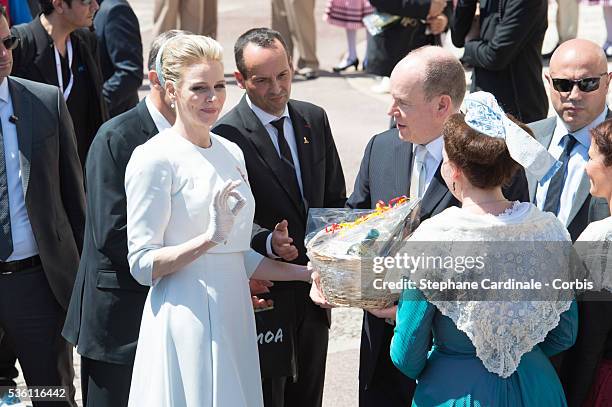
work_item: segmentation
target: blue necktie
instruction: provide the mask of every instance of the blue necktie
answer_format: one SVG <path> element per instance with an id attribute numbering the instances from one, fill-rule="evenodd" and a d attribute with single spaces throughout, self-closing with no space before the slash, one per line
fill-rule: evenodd
<path id="1" fill-rule="evenodd" d="M 5 261 L 13 251 L 13 244 L 12 240 L 10 216 L 7 173 L 2 127 L 0 121 L 0 261 Z"/>
<path id="2" fill-rule="evenodd" d="M 577 141 L 573 135 L 567 133 L 563 138 L 565 145 L 562 153 L 559 159 L 562 165 L 551 179 L 544 204 L 543 210 L 558 215 L 560 204 L 561 194 L 567 177 L 569 160 L 571 155 L 571 152 Z"/>

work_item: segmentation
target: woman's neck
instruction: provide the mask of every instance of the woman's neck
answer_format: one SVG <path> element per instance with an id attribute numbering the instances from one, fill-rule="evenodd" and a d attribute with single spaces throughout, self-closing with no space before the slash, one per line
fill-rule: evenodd
<path id="1" fill-rule="evenodd" d="M 203 148 L 208 148 L 212 146 L 211 140 L 210 131 L 208 126 L 191 126 L 183 122 L 177 117 L 175 124 L 173 125 L 173 129 L 186 139 L 191 142 L 191 143 Z"/>
<path id="2" fill-rule="evenodd" d="M 462 191 L 462 195 L 461 200 L 463 208 L 468 211 L 479 214 L 487 214 L 498 215 L 502 213 L 512 206 L 512 203 L 505 198 L 500 187 L 489 189 L 483 189 L 472 187 Z"/>

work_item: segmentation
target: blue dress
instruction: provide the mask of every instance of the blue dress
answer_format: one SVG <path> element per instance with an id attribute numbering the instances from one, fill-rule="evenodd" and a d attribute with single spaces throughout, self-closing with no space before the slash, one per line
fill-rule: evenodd
<path id="1" fill-rule="evenodd" d="M 559 325 L 549 333 L 544 342 L 537 345 L 529 352 L 523 355 L 518 368 L 511 376 L 505 379 L 487 370 L 476 354 L 476 350 L 467 335 L 458 329 L 451 319 L 441 314 L 434 305 L 428 302 L 419 290 L 405 291 L 398 307 L 397 322 L 391 346 L 391 360 L 406 375 L 417 380 L 417 386 L 412 405 L 422 407 L 441 406 L 448 407 L 455 406 L 530 407 L 567 406 L 561 384 L 548 357 L 567 349 L 574 343 L 577 330 L 578 318 L 576 302 L 562 315 Z M 430 351 L 430 343 L 433 334 L 433 346 Z"/>
<path id="2" fill-rule="evenodd" d="M 444 406 L 539 407 L 567 406 L 562 386 L 554 369 L 548 358 L 572 346 L 575 342 L 578 328 L 578 315 L 576 301 L 571 303 L 566 311 L 560 312 L 558 324 L 550 329 L 543 340 L 521 356 L 516 369 L 505 378 L 488 370 L 480 358 L 472 341 L 464 331 L 460 330 L 452 319 L 445 315 L 417 289 L 409 289 L 402 293 L 396 316 L 396 325 L 390 351 L 392 361 L 401 372 L 418 381 L 412 405 L 420 407 Z M 469 230 L 472 238 L 477 234 L 492 229 L 497 241 L 508 240 L 518 235 L 514 232 L 504 236 L 503 230 L 512 230 L 509 225 L 534 229 L 538 227 L 549 230 L 561 229 L 561 236 L 567 234 L 562 225 L 549 214 L 543 214 L 531 204 L 517 204 L 513 215 L 495 217 L 469 214 L 458 208 L 451 208 L 421 224 L 411 239 L 417 240 L 432 241 L 438 236 L 441 240 L 461 240 Z"/>

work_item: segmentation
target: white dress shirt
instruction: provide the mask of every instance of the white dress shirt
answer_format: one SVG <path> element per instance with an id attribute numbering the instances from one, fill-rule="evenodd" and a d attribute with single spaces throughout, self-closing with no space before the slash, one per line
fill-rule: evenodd
<path id="1" fill-rule="evenodd" d="M 557 116 L 557 122 L 553 136 L 548 150 L 554 158 L 559 159 L 565 147 L 560 143 L 566 134 L 570 133 L 576 138 L 577 142 L 571 152 L 567 169 L 567 176 L 561 194 L 559 212 L 557 217 L 566 226 L 577 191 L 585 172 L 585 166 L 589 159 L 588 152 L 591 143 L 590 130 L 598 125 L 605 120 L 608 110 L 606 107 L 603 112 L 594 120 L 590 124 L 575 132 L 570 132 L 561 118 Z M 543 209 L 551 178 L 547 178 L 544 183 L 538 183 L 536 194 L 536 204 L 539 209 Z"/>
<path id="2" fill-rule="evenodd" d="M 444 144 L 442 135 L 423 146 L 427 149 L 427 153 L 425 157 L 424 164 L 426 174 L 423 196 L 428 189 L 432 179 L 441 163 L 443 158 L 442 153 Z M 417 145 L 413 143 L 413 157 L 415 156 Z M 413 158 L 412 171 L 415 171 L 416 162 Z"/>
<path id="3" fill-rule="evenodd" d="M 2 123 L 3 140 L 8 188 L 9 202 L 9 209 L 11 224 L 11 230 L 13 245 L 13 251 L 6 261 L 12 261 L 24 259 L 39 254 L 38 248 L 28 217 L 23 188 L 18 138 L 15 124 L 10 122 L 9 118 L 14 114 L 13 110 L 12 101 L 8 87 L 8 80 L 6 77 L 0 85 L 0 119 Z"/>
<path id="4" fill-rule="evenodd" d="M 291 153 L 301 194 L 303 200 L 303 186 L 301 176 L 301 170 L 295 137 L 291 119 L 288 112 L 288 107 L 286 106 L 282 115 L 277 117 L 266 112 L 252 103 L 247 95 L 245 95 L 246 101 L 248 105 L 264 126 L 268 133 L 277 153 L 280 158 L 280 151 L 278 141 L 278 130 L 270 123 L 284 117 L 283 128 L 284 136 L 289 146 Z M 272 234 L 269 234 L 266 243 L 266 248 L 268 256 L 272 258 L 279 258 L 273 253 L 271 243 Z"/>
<path id="5" fill-rule="evenodd" d="M 151 115 L 152 119 L 158 130 L 159 133 L 173 126 L 168 121 L 159 111 L 153 104 L 148 96 L 145 99 L 145 103 L 149 113 Z"/>

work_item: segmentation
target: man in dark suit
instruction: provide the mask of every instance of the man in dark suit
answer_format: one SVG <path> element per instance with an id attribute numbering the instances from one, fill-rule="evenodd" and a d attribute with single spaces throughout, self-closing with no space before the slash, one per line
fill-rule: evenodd
<path id="1" fill-rule="evenodd" d="M 89 29 L 92 25 L 94 14 L 98 8 L 96 0 L 87 1 L 75 0 L 40 0 L 42 14 L 29 23 L 11 27 L 12 33 L 19 38 L 19 45 L 14 51 L 14 61 L 12 75 L 42 83 L 58 86 L 64 95 L 74 126 L 80 161 L 84 164 L 88 149 L 99 127 L 109 116 L 102 92 L 103 82 L 100 67 L 97 38 Z"/>
<path id="2" fill-rule="evenodd" d="M 83 236 L 84 212 L 84 196 L 81 166 L 78 158 L 74 130 L 64 99 L 56 87 L 8 76 L 11 70 L 12 60 L 11 50 L 15 40 L 10 34 L 5 10 L 0 8 L 0 99 L 0 330 L 19 360 L 28 386 L 68 386 L 67 400 L 50 405 L 75 405 L 74 398 L 72 348 L 60 335 L 78 264 Z"/>
<path id="3" fill-rule="evenodd" d="M 605 199 L 592 197 L 590 193 L 590 182 L 584 168 L 589 159 L 588 151 L 591 144 L 590 130 L 612 116 L 606 104 L 606 100 L 612 74 L 608 72 L 606 55 L 600 46 L 588 40 L 574 39 L 565 42 L 556 49 L 550 60 L 550 69 L 546 76 L 551 88 L 550 97 L 557 116 L 549 118 L 530 124 L 538 141 L 548 149 L 551 154 L 561 162 L 562 166 L 551 179 L 541 184 L 529 177 L 530 197 L 540 209 L 554 213 L 566 226 L 574 242 L 590 223 L 610 216 L 609 207 Z M 580 301 L 579 306 L 579 328 L 576 346 L 551 359 L 559 374 L 570 406 L 581 406 L 585 401 L 584 389 L 589 389 L 600 356 L 591 350 L 602 348 L 597 343 L 606 339 L 606 332 L 585 336 L 585 332 L 597 332 L 608 323 L 610 316 L 595 312 L 589 312 L 589 303 Z"/>
<path id="4" fill-rule="evenodd" d="M 239 38 L 234 48 L 238 71 L 234 74 L 240 87 L 246 90 L 246 94 L 237 106 L 220 119 L 212 131 L 238 144 L 244 153 L 249 180 L 256 202 L 255 222 L 264 229 L 253 235 L 251 244 L 255 250 L 270 257 L 285 256 L 274 248 L 271 232 L 282 219 L 288 221 L 288 233 L 298 251 L 291 257 L 296 264 L 307 264 L 304 242 L 308 209 L 312 207 L 342 207 L 345 202 L 345 181 L 325 110 L 309 103 L 289 99 L 293 74 L 291 62 L 283 39 L 277 31 L 261 28 L 248 31 Z M 309 297 L 309 285 L 304 283 L 276 283 L 270 290 L 276 308 L 283 308 L 295 314 L 292 320 L 295 331 L 295 357 L 297 361 L 297 375 L 292 380 L 286 376 L 263 380 L 265 406 L 301 406 L 314 407 L 321 406 L 328 338 L 328 319 L 325 311 L 314 305 Z"/>
<path id="5" fill-rule="evenodd" d="M 143 80 L 143 53 L 139 22 L 127 0 L 99 0 L 100 8 L 96 14 L 94 20 L 95 33 L 98 39 L 100 59 L 100 65 L 104 82 L 102 92 L 108 107 L 110 117 L 113 117 L 130 109 L 138 103 L 138 90 Z"/>
<path id="6" fill-rule="evenodd" d="M 156 56 L 163 43 L 182 32 L 175 30 L 159 35 L 152 44 L 148 62 L 151 93 L 134 108 L 106 122 L 100 129 L 91 146 L 86 164 L 87 208 L 84 247 L 65 325 L 62 333 L 66 339 L 77 347 L 77 351 L 81 356 L 81 382 L 84 406 L 98 406 L 119 407 L 127 405 L 132 371 L 142 312 L 148 288 L 139 284 L 132 278 L 127 260 L 126 199 L 124 184 L 125 169 L 134 149 L 162 130 L 168 128 L 174 123 L 175 114 L 155 71 Z"/>
<path id="7" fill-rule="evenodd" d="M 509 1 L 487 0 L 459 0 L 452 19 L 451 30 L 453 44 L 457 47 L 464 47 L 463 62 L 474 67 L 472 78 L 471 92 L 482 90 L 493 94 L 505 112 L 510 113 L 525 123 L 545 118 L 548 111 L 548 102 L 542 78 L 542 65 L 541 50 L 548 23 L 547 10 L 548 0 L 519 0 Z M 473 25 L 476 7 L 479 2 L 480 16 L 477 23 Z M 465 39 L 468 32 L 472 38 Z M 477 32 L 470 33 L 474 26 Z"/>
<path id="8" fill-rule="evenodd" d="M 551 179 L 540 185 L 534 178 L 528 177 L 530 197 L 541 210 L 553 212 L 566 226 L 574 242 L 589 223 L 609 216 L 609 207 L 603 198 L 592 198 L 589 193 L 590 183 L 584 168 L 588 159 L 588 150 L 591 143 L 590 130 L 612 115 L 606 105 L 606 99 L 612 74 L 607 73 L 607 59 L 600 46 L 590 41 L 581 39 L 568 40 L 559 46 L 551 58 L 549 72 L 546 76 L 551 88 L 551 102 L 558 115 L 529 124 L 539 142 L 546 147 L 553 156 L 564 163 L 562 169 Z M 592 77 L 583 84 L 571 82 L 585 79 Z"/>
<path id="9" fill-rule="evenodd" d="M 406 195 L 423 198 L 420 216 L 421 222 L 458 203 L 449 190 L 441 175 L 443 140 L 441 134 L 446 119 L 459 111 L 466 89 L 465 75 L 461 63 L 449 52 L 434 46 L 425 46 L 414 51 L 397 64 L 391 75 L 391 95 L 394 100 L 388 114 L 396 120 L 396 127 L 374 136 L 366 147 L 353 192 L 346 203 L 350 208 L 373 209 L 379 200 L 387 202 L 396 197 Z M 364 311 L 360 355 L 359 386 L 359 405 L 363 407 L 378 406 L 397 407 L 410 405 L 415 387 L 415 381 L 403 375 L 393 364 L 390 357 L 390 345 L 394 326 L 387 321 L 395 319 L 396 306 L 383 310 Z M 508 199 L 526 201 L 528 197 L 525 175 L 522 170 L 504 192 Z"/>

